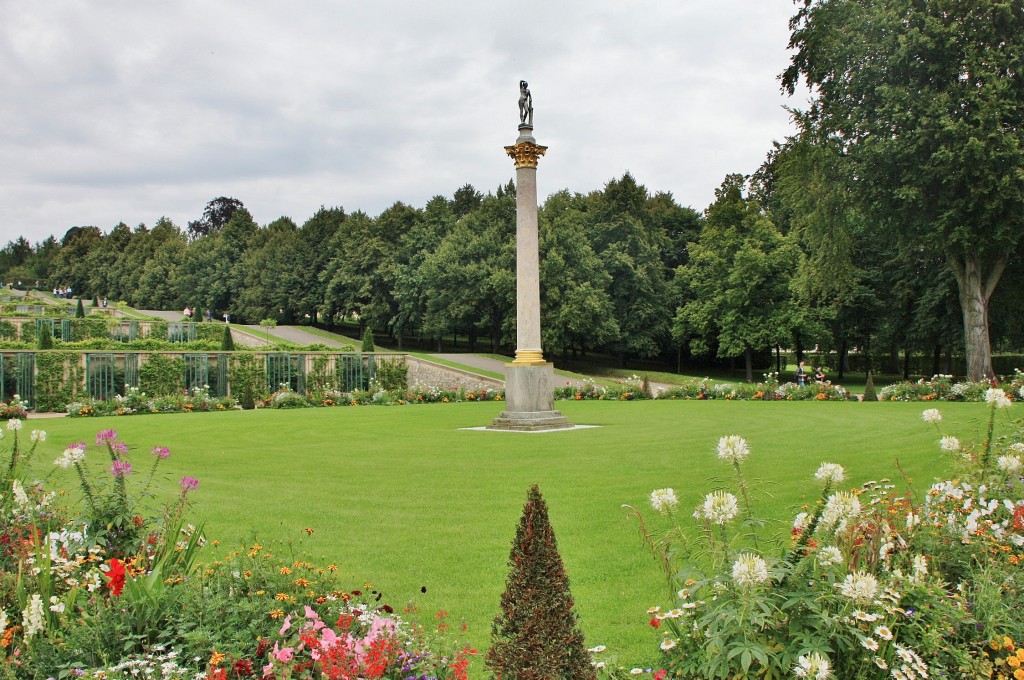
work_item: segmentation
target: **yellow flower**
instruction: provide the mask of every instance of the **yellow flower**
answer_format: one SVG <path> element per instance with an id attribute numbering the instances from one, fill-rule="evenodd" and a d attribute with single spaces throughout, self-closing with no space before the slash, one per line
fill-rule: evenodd
<path id="1" fill-rule="evenodd" d="M 286 566 L 282 566 L 278 572 L 282 575 L 288 575 L 292 573 L 290 568 Z"/>
<path id="2" fill-rule="evenodd" d="M 290 599 L 289 595 L 285 593 L 277 593 L 275 596 L 275 600 L 282 601 L 286 601 Z"/>
<path id="3" fill-rule="evenodd" d="M 225 654 L 213 651 L 211 655 L 210 660 L 210 665 L 217 666 L 226 658 Z"/>
<path id="4" fill-rule="evenodd" d="M 279 619 L 284 616 L 284 612 L 282 610 L 276 609 L 269 612 L 269 616 L 273 619 Z"/>
<path id="5" fill-rule="evenodd" d="M 1007 665 L 1012 668 L 1021 668 L 1021 663 L 1020 658 L 1019 660 L 1015 654 L 1011 656 L 1007 657 L 1006 662 Z"/>

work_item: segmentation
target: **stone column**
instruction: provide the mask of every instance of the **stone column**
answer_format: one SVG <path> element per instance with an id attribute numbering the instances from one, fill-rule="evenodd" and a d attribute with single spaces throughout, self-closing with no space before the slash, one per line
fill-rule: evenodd
<path id="1" fill-rule="evenodd" d="M 491 429 L 530 431 L 572 428 L 572 424 L 559 412 L 554 410 L 554 382 L 553 365 L 544 360 L 541 345 L 539 274 L 538 209 L 536 177 L 538 160 L 548 149 L 535 143 L 532 124 L 524 122 L 519 125 L 519 136 L 515 145 L 504 148 L 513 159 L 516 167 L 517 217 L 516 249 L 517 303 L 517 345 L 514 361 L 506 365 L 505 393 L 506 397 L 506 410 L 487 427 Z"/>
<path id="2" fill-rule="evenodd" d="M 516 175 L 517 228 L 516 233 L 517 331 L 517 344 L 514 365 L 544 365 L 541 343 L 540 322 L 538 207 L 536 179 L 538 160 L 546 151 L 548 147 L 537 145 L 532 133 L 532 125 L 520 124 L 517 143 L 504 149 L 515 161 Z"/>

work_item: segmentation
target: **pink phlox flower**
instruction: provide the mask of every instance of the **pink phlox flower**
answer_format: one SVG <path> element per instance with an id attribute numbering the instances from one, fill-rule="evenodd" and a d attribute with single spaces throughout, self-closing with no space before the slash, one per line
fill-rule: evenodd
<path id="1" fill-rule="evenodd" d="M 272 663 L 264 666 L 263 669 L 263 678 L 269 678 L 273 676 L 273 672 L 274 668 Z"/>
<path id="2" fill-rule="evenodd" d="M 160 446 L 152 448 L 151 454 L 161 460 L 163 460 L 169 457 L 171 453 L 168 448 Z"/>
<path id="3" fill-rule="evenodd" d="M 116 431 L 112 429 L 105 429 L 98 432 L 96 436 L 96 445 L 102 445 L 117 440 L 118 436 Z"/>
<path id="4" fill-rule="evenodd" d="M 279 631 L 279 635 L 283 636 L 291 627 L 291 615 L 287 615 L 285 618 L 282 626 Z M 275 654 L 276 652 L 276 644 L 275 646 Z"/>
<path id="5" fill-rule="evenodd" d="M 111 474 L 116 478 L 123 478 L 132 473 L 132 464 L 126 461 L 118 460 L 113 463 L 113 464 L 110 470 Z"/>
<path id="6" fill-rule="evenodd" d="M 126 443 L 119 441 L 114 442 L 109 442 L 108 444 L 110 448 L 116 455 L 121 456 L 128 454 L 128 446 Z"/>

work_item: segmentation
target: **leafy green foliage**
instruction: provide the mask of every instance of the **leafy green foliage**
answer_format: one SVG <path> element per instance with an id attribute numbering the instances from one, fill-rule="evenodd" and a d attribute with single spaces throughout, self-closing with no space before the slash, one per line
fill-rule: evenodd
<path id="1" fill-rule="evenodd" d="M 180 357 L 160 354 L 150 354 L 146 362 L 139 367 L 139 377 L 140 389 L 144 392 L 156 396 L 162 396 L 180 393 L 184 389 L 183 378 L 184 365 Z"/>
<path id="2" fill-rule="evenodd" d="M 375 351 L 373 330 L 370 326 L 366 326 L 362 337 L 361 352 L 369 353 Z"/>

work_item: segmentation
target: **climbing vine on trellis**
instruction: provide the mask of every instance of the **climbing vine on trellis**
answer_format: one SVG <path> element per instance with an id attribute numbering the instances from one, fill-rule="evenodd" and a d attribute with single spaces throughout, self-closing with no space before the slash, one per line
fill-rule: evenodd
<path id="1" fill-rule="evenodd" d="M 40 412 L 63 411 L 83 389 L 84 369 L 81 364 L 81 354 L 76 352 L 56 351 L 48 351 L 35 353 L 35 409 Z"/>

